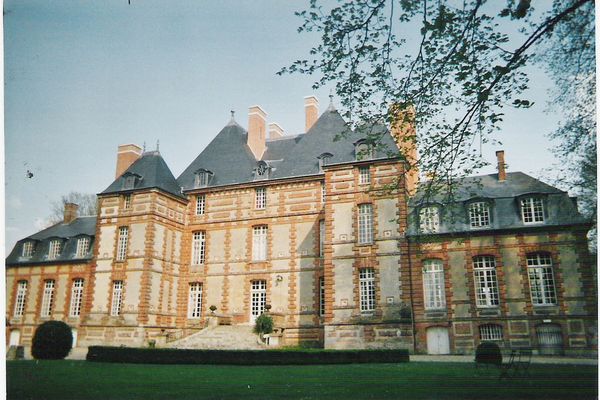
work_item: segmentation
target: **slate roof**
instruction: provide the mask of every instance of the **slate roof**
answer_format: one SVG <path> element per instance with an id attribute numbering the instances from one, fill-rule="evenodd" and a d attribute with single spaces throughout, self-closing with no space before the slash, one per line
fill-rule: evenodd
<path id="1" fill-rule="evenodd" d="M 180 187 L 171 171 L 158 151 L 144 152 L 141 157 L 137 160 L 118 178 L 100 194 L 129 193 L 134 190 L 155 188 L 174 195 L 184 199 Z M 135 174 L 141 176 L 132 189 L 124 189 L 124 181 L 128 174 Z"/>
<path id="2" fill-rule="evenodd" d="M 54 263 L 81 261 L 88 261 L 92 258 L 92 254 L 96 225 L 96 216 L 88 216 L 86 217 L 80 217 L 67 224 L 61 222 L 18 241 L 11 252 L 6 259 L 6 265 L 27 264 Z M 87 254 L 81 258 L 76 258 L 77 239 L 86 236 L 90 238 L 89 249 Z M 62 241 L 61 252 L 57 258 L 48 261 L 48 255 L 50 240 L 58 239 Z M 35 242 L 33 257 L 22 257 L 22 252 L 23 244 L 29 241 Z"/>
<path id="3" fill-rule="evenodd" d="M 483 231 L 497 229 L 507 229 L 587 224 L 591 222 L 581 215 L 577 209 L 575 200 L 569 197 L 567 193 L 549 185 L 522 172 L 512 172 L 507 174 L 505 181 L 499 181 L 496 174 L 467 177 L 456 183 L 453 188 L 454 196 L 449 205 L 445 200 L 447 197 L 443 192 L 428 196 L 423 192 L 424 184 L 421 190 L 410 201 L 409 224 L 408 235 L 418 235 L 419 212 L 422 207 L 435 204 L 441 208 L 440 219 L 440 228 L 437 233 L 451 233 Z M 523 195 L 538 195 L 543 198 L 545 218 L 543 223 L 537 224 L 526 224 L 522 222 L 519 200 Z M 487 201 L 491 207 L 491 222 L 489 227 L 483 228 L 471 228 L 468 213 L 468 206 L 470 202 L 478 200 Z"/>

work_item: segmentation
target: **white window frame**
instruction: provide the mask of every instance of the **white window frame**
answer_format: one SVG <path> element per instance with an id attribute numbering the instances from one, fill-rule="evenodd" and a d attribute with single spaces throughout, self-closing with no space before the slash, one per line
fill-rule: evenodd
<path id="1" fill-rule="evenodd" d="M 72 285 L 70 305 L 70 311 L 69 313 L 70 317 L 79 317 L 81 313 L 81 308 L 83 299 L 84 279 L 78 278 L 73 280 Z"/>
<path id="2" fill-rule="evenodd" d="M 369 166 L 363 166 L 359 167 L 359 185 L 366 185 L 371 183 L 370 174 L 370 170 Z"/>
<path id="3" fill-rule="evenodd" d="M 419 210 L 419 216 L 420 228 L 421 232 L 426 233 L 435 233 L 439 231 L 440 219 L 440 211 L 438 206 L 429 206 L 423 207 Z"/>
<path id="4" fill-rule="evenodd" d="M 358 205 L 358 244 L 373 244 L 373 208 L 372 204 L 368 203 Z"/>
<path id="5" fill-rule="evenodd" d="M 205 214 L 206 204 L 206 196 L 203 194 L 196 196 L 196 203 L 195 214 L 198 215 L 203 215 Z"/>
<path id="6" fill-rule="evenodd" d="M 89 250 L 89 245 L 90 241 L 89 237 L 79 237 L 77 241 L 76 255 L 75 256 L 76 258 L 80 258 L 84 257 L 88 254 Z"/>
<path id="7" fill-rule="evenodd" d="M 372 313 L 375 309 L 375 295 L 375 276 L 373 268 L 361 268 L 359 271 L 359 290 L 360 308 L 360 312 L 364 314 L 367 313 Z"/>
<path id="8" fill-rule="evenodd" d="M 210 174 L 206 171 L 202 171 L 195 174 L 194 185 L 194 187 L 207 187 L 209 182 L 209 178 Z"/>
<path id="9" fill-rule="evenodd" d="M 321 203 L 323 203 L 324 205 L 326 198 L 326 187 L 324 182 L 321 182 Z"/>
<path id="10" fill-rule="evenodd" d="M 499 306 L 499 294 L 497 278 L 495 258 L 492 256 L 477 256 L 473 258 L 473 269 L 475 289 L 476 301 L 477 307 L 482 308 L 491 308 Z"/>
<path id="11" fill-rule="evenodd" d="M 22 257 L 29 258 L 33 256 L 34 248 L 34 242 L 32 241 L 26 241 L 28 242 L 24 242 L 22 246 Z"/>
<path id="12" fill-rule="evenodd" d="M 58 258 L 61 252 L 61 241 L 57 239 L 50 241 L 48 255 L 48 260 L 53 260 Z"/>
<path id="13" fill-rule="evenodd" d="M 44 281 L 44 288 L 41 308 L 40 311 L 40 316 L 44 318 L 51 316 L 54 302 L 54 297 L 55 281 L 50 279 Z"/>
<path id="14" fill-rule="evenodd" d="M 319 220 L 319 257 L 323 258 L 324 257 L 325 237 L 325 221 L 326 220 L 323 219 Z"/>
<path id="15" fill-rule="evenodd" d="M 192 249 L 192 265 L 202 265 L 205 263 L 206 249 L 206 231 L 197 231 L 193 232 Z"/>
<path id="16" fill-rule="evenodd" d="M 113 281 L 113 286 L 111 306 L 111 316 L 115 317 L 121 315 L 122 310 L 123 288 L 123 281 L 119 280 L 115 280 L 117 281 Z"/>
<path id="17" fill-rule="evenodd" d="M 251 283 L 251 318 L 255 319 L 263 313 L 265 309 L 266 301 L 266 280 L 252 280 Z"/>
<path id="18" fill-rule="evenodd" d="M 520 200 L 521 210 L 521 214 L 522 220 L 524 224 L 535 224 L 544 222 L 544 200 L 540 197 L 527 197 Z"/>
<path id="19" fill-rule="evenodd" d="M 319 316 L 322 316 L 321 317 L 325 315 L 325 278 L 320 276 L 319 281 Z"/>
<path id="20" fill-rule="evenodd" d="M 527 265 L 530 288 L 531 301 L 534 306 L 553 306 L 557 305 L 556 287 L 553 270 L 552 260 L 550 254 L 540 253 L 527 254 Z"/>
<path id="21" fill-rule="evenodd" d="M 265 225 L 253 226 L 253 235 L 252 258 L 253 261 L 266 261 L 267 257 L 268 239 L 268 226 Z"/>
<path id="22" fill-rule="evenodd" d="M 128 236 L 128 226 L 123 226 L 119 227 L 118 234 L 118 239 L 117 250 L 116 261 L 123 261 L 127 258 Z"/>
<path id="23" fill-rule="evenodd" d="M 131 194 L 125 194 L 123 197 L 123 207 L 125 210 L 129 210 L 131 207 L 131 202 L 132 198 Z"/>
<path id="24" fill-rule="evenodd" d="M 486 202 L 476 202 L 469 204 L 469 219 L 471 228 L 480 228 L 489 227 L 491 223 L 490 212 L 490 205 Z"/>
<path id="25" fill-rule="evenodd" d="M 260 188 L 256 188 L 255 191 L 255 209 L 265 209 L 267 204 L 266 188 L 262 187 Z"/>
<path id="26" fill-rule="evenodd" d="M 432 259 L 423 261 L 423 276 L 424 298 L 425 310 L 444 309 L 446 306 L 445 288 L 444 269 L 442 260 L 436 259 Z"/>
<path id="27" fill-rule="evenodd" d="M 200 282 L 193 282 L 189 284 L 188 316 L 189 319 L 200 319 L 202 315 L 202 302 L 203 284 Z"/>
<path id="28" fill-rule="evenodd" d="M 502 325 L 494 324 L 484 324 L 479 326 L 480 340 L 483 341 L 503 341 L 503 332 Z"/>
<path id="29" fill-rule="evenodd" d="M 13 315 L 16 318 L 22 317 L 24 313 L 26 301 L 27 291 L 28 282 L 26 280 L 22 280 L 18 282 L 16 295 L 15 299 L 15 303 Z"/>

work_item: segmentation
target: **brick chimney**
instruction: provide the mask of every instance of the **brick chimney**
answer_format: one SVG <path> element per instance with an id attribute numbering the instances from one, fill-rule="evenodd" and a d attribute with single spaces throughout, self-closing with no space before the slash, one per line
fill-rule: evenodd
<path id="1" fill-rule="evenodd" d="M 78 205 L 74 203 L 65 203 L 64 208 L 64 218 L 63 222 L 66 224 L 70 223 L 77 218 L 78 210 Z"/>
<path id="2" fill-rule="evenodd" d="M 406 189 L 409 195 L 413 195 L 416 191 L 419 178 L 419 173 L 417 164 L 418 158 L 417 149 L 415 119 L 415 106 L 395 103 L 390 106 L 391 134 L 395 141 L 402 155 L 406 160 L 407 164 L 406 166 L 408 170 L 405 174 L 406 178 Z"/>
<path id="3" fill-rule="evenodd" d="M 260 106 L 256 105 L 249 108 L 249 113 L 248 132 L 247 143 L 251 150 L 256 160 L 260 160 L 266 148 L 265 142 L 266 140 L 266 113 Z"/>
<path id="4" fill-rule="evenodd" d="M 319 102 L 317 98 L 313 95 L 304 98 L 305 116 L 305 132 L 308 132 L 310 128 L 314 125 L 318 118 L 319 108 Z"/>
<path id="5" fill-rule="evenodd" d="M 284 131 L 279 124 L 275 123 L 269 123 L 268 125 L 269 139 L 278 139 L 284 136 Z"/>
<path id="6" fill-rule="evenodd" d="M 116 173 L 115 178 L 119 178 L 142 154 L 142 149 L 140 146 L 133 144 L 123 144 L 118 146 Z"/>
<path id="7" fill-rule="evenodd" d="M 498 175 L 498 181 L 505 181 L 506 179 L 506 169 L 504 157 L 504 151 L 502 150 L 498 150 L 500 151 L 496 151 Z"/>

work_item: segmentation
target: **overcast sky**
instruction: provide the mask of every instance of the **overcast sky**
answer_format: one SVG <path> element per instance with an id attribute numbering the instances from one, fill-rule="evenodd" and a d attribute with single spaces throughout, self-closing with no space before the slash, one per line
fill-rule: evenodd
<path id="1" fill-rule="evenodd" d="M 246 128 L 248 107 L 259 103 L 268 114 L 268 122 L 278 122 L 288 134 L 304 132 L 303 96 L 314 94 L 320 99 L 322 112 L 327 108 L 329 88 L 312 91 L 312 77 L 297 75 L 280 77 L 275 74 L 280 68 L 306 56 L 315 38 L 296 33 L 300 20 L 292 14 L 309 2 L 276 0 L 220 1 L 130 0 L 81 1 L 69 0 L 4 0 L 5 100 L 5 198 L 6 250 L 10 251 L 16 241 L 38 231 L 51 213 L 50 204 L 71 191 L 99 194 L 114 180 L 117 145 L 124 143 L 147 144 L 148 150 L 154 150 L 159 139 L 161 152 L 176 178 L 230 120 L 230 110 L 236 110 L 236 120 Z M 558 116 L 543 114 L 550 83 L 546 75 L 533 71 L 530 96 L 537 104 L 530 110 L 508 111 L 499 137 L 504 145 L 484 147 L 484 157 L 495 164 L 495 151 L 503 147 L 510 171 L 521 171 L 539 177 L 541 169 L 551 167 L 554 159 L 545 135 L 555 128 Z M 495 172 L 490 166 L 481 173 Z"/>

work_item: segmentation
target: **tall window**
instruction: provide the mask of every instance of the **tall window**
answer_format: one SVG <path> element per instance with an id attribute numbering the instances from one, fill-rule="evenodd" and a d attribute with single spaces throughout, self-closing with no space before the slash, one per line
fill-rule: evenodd
<path id="1" fill-rule="evenodd" d="M 326 195 L 326 187 L 324 182 L 321 182 L 321 202 L 324 203 L 325 203 Z"/>
<path id="2" fill-rule="evenodd" d="M 474 275 L 476 298 L 477 307 L 494 307 L 499 304 L 499 300 L 495 260 L 493 256 L 478 256 L 473 258 Z"/>
<path id="3" fill-rule="evenodd" d="M 61 250 L 61 241 L 59 240 L 52 240 L 50 243 L 49 248 L 48 259 L 51 260 L 58 258 L 60 254 Z"/>
<path id="4" fill-rule="evenodd" d="M 83 298 L 83 294 L 84 280 L 82 279 L 74 279 L 72 286 L 70 307 L 70 311 L 69 315 L 72 317 L 79 317 L 80 315 L 82 302 Z"/>
<path id="5" fill-rule="evenodd" d="M 128 237 L 128 227 L 120 227 L 119 230 L 118 242 L 117 251 L 117 261 L 124 261 L 126 257 L 127 253 Z"/>
<path id="6" fill-rule="evenodd" d="M 499 341 L 503 339 L 502 329 L 502 325 L 492 324 L 485 324 L 480 326 L 479 327 L 480 337 L 482 341 Z"/>
<path id="7" fill-rule="evenodd" d="M 251 316 L 253 320 L 257 317 L 261 315 L 264 311 L 266 303 L 266 281 L 264 280 L 251 281 Z"/>
<path id="8" fill-rule="evenodd" d="M 32 241 L 28 241 L 24 243 L 23 242 L 22 251 L 22 257 L 28 257 L 26 258 L 32 257 L 34 248 L 34 244 Z"/>
<path id="9" fill-rule="evenodd" d="M 425 302 L 425 309 L 438 309 L 445 308 L 446 304 L 445 293 L 443 264 L 441 260 L 424 260 L 423 279 Z"/>
<path id="10" fill-rule="evenodd" d="M 201 187 L 207 187 L 212 176 L 213 175 L 211 171 L 206 170 L 202 169 L 200 169 L 195 172 L 194 185 L 194 187 L 198 188 Z"/>
<path id="11" fill-rule="evenodd" d="M 255 261 L 262 261 L 266 260 L 267 256 L 267 239 L 268 227 L 263 225 L 264 226 L 257 226 L 253 227 L 253 238 L 252 259 Z"/>
<path id="12" fill-rule="evenodd" d="M 420 209 L 419 213 L 420 231 L 426 233 L 436 233 L 439 229 L 440 218 L 439 217 L 439 208 L 436 206 L 430 206 L 428 207 L 424 207 Z"/>
<path id="13" fill-rule="evenodd" d="M 359 168 L 359 183 L 360 185 L 369 184 L 370 182 L 370 171 L 368 166 L 363 166 Z"/>
<path id="14" fill-rule="evenodd" d="M 198 215 L 203 215 L 205 212 L 205 195 L 197 195 L 196 198 L 196 205 L 195 214 Z"/>
<path id="15" fill-rule="evenodd" d="M 364 268 L 359 270 L 359 286 L 360 306 L 360 310 L 362 313 L 366 313 L 374 311 L 375 307 L 375 291 L 374 270 L 371 268 Z"/>
<path id="16" fill-rule="evenodd" d="M 77 243 L 76 256 L 77 258 L 81 258 L 86 256 L 89 250 L 89 245 L 90 241 L 88 237 L 80 237 L 82 238 L 78 238 Z"/>
<path id="17" fill-rule="evenodd" d="M 55 284 L 54 280 L 46 280 L 44 284 L 44 289 L 42 301 L 41 313 L 41 317 L 47 317 L 51 316 L 54 299 L 54 292 Z"/>
<path id="18" fill-rule="evenodd" d="M 324 277 L 320 277 L 319 280 L 319 315 L 324 317 L 325 313 L 325 281 Z"/>
<path id="19" fill-rule="evenodd" d="M 470 226 L 474 228 L 486 227 L 490 226 L 490 211 L 489 204 L 485 202 L 477 202 L 469 204 L 469 212 Z"/>
<path id="20" fill-rule="evenodd" d="M 266 188 L 258 188 L 256 189 L 255 198 L 255 208 L 258 209 L 265 209 L 267 201 L 266 196 Z"/>
<path id="21" fill-rule="evenodd" d="M 373 227 L 372 204 L 360 204 L 359 207 L 358 225 L 359 231 L 359 244 L 369 244 L 373 242 Z"/>
<path id="22" fill-rule="evenodd" d="M 522 219 L 524 223 L 536 223 L 544 221 L 544 212 L 543 201 L 541 198 L 533 197 L 530 197 L 521 199 L 521 207 Z"/>
<path id="23" fill-rule="evenodd" d="M 533 305 L 553 305 L 557 304 L 556 294 L 551 257 L 548 254 L 538 253 L 527 255 L 527 261 L 529 280 L 531 292 L 531 297 Z"/>
<path id="24" fill-rule="evenodd" d="M 319 223 L 319 255 L 320 257 L 324 257 L 325 234 L 325 220 L 320 220 Z"/>
<path id="25" fill-rule="evenodd" d="M 193 233 L 192 254 L 192 265 L 199 265 L 205 263 L 205 259 L 206 243 L 205 238 L 206 236 L 204 231 L 198 231 Z"/>
<path id="26" fill-rule="evenodd" d="M 202 290 L 203 288 L 202 283 L 194 282 L 195 283 L 190 283 L 189 288 L 188 314 L 188 318 L 192 319 L 196 319 L 201 317 L 202 307 Z"/>
<path id="27" fill-rule="evenodd" d="M 18 284 L 15 302 L 14 313 L 13 312 L 14 317 L 19 317 L 23 316 L 24 312 L 26 299 L 27 289 L 27 281 L 19 281 Z"/>
<path id="28" fill-rule="evenodd" d="M 121 315 L 122 303 L 123 281 L 114 281 L 113 284 L 112 302 L 111 307 L 111 316 L 117 316 Z"/>
<path id="29" fill-rule="evenodd" d="M 131 194 L 127 194 L 123 196 L 123 208 L 127 210 L 131 208 Z"/>

